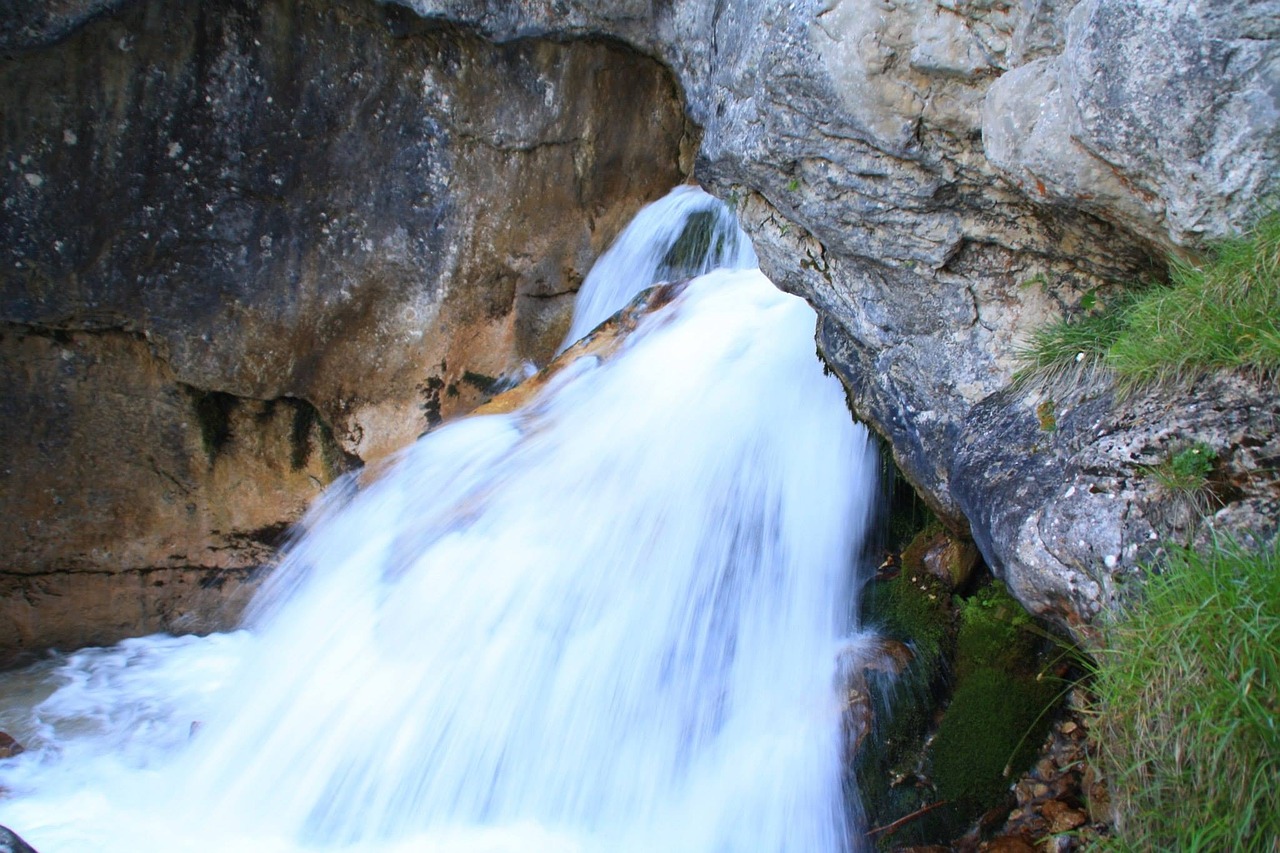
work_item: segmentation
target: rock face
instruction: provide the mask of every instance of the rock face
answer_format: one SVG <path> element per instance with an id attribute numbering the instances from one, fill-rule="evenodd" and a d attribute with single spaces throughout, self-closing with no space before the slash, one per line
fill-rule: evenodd
<path id="1" fill-rule="evenodd" d="M 550 356 L 567 326 L 574 293 L 591 262 L 635 210 L 683 179 L 694 146 L 673 79 L 656 61 L 614 41 L 526 41 L 504 45 L 367 0 L 182 3 L 24 3 L 0 27 L 4 201 L 0 209 L 0 434 L 7 452 L 1 474 L 0 650 L 95 642 L 157 629 L 198 630 L 225 623 L 244 595 L 237 592 L 322 485 L 353 463 L 381 458 L 449 415 L 477 405 L 501 373 Z"/>
<path id="2" fill-rule="evenodd" d="M 546 6 L 453 0 L 401 0 L 424 17 L 459 20 L 498 40 L 557 33 L 613 35 L 665 59 L 686 93 L 688 114 L 704 131 L 695 176 L 713 192 L 736 203 L 767 273 L 784 288 L 805 295 L 820 312 L 819 347 L 849 388 L 852 406 L 886 438 L 901 469 L 954 530 L 970 530 L 986 559 L 1034 611 L 1078 630 L 1089 624 L 1156 539 L 1169 535 L 1167 500 L 1137 471 L 1178 444 L 1212 436 L 1220 464 L 1213 476 L 1242 483 L 1217 516 L 1221 526 L 1268 537 L 1277 531 L 1273 387 L 1234 379 L 1223 411 L 1211 414 L 1212 383 L 1188 392 L 1157 392 L 1117 408 L 1104 386 L 1057 404 L 1068 421 L 1058 434 L 1043 436 L 1034 410 L 1052 396 L 1009 391 L 1017 348 L 1032 328 L 1074 309 L 1090 290 L 1157 269 L 1166 251 L 1195 255 L 1210 239 L 1240 228 L 1280 186 L 1280 2 L 1133 2 L 1129 0 L 1024 0 L 1014 3 L 901 0 L 753 0 L 595 3 L 577 0 Z"/>
<path id="3" fill-rule="evenodd" d="M 3 25 L 6 139 L 3 306 L 15 336 L 112 330 L 197 392 L 309 403 L 343 452 L 372 459 L 469 397 L 468 378 L 480 384 L 522 357 L 547 355 L 562 304 L 591 256 L 640 199 L 673 182 L 700 129 L 695 176 L 738 209 L 768 275 L 819 310 L 818 346 L 849 389 L 852 407 L 886 439 L 901 469 L 954 531 L 971 533 L 987 560 L 1033 610 L 1084 633 L 1156 540 L 1191 533 L 1142 470 L 1186 441 L 1214 442 L 1224 527 L 1269 536 L 1276 532 L 1274 388 L 1244 379 L 1213 379 L 1186 392 L 1156 391 L 1118 406 L 1104 386 L 1069 393 L 1010 389 L 1017 348 L 1032 328 L 1075 309 L 1090 290 L 1158 269 L 1166 252 L 1196 255 L 1208 240 L 1246 224 L 1259 202 L 1279 189 L 1280 3 L 1107 0 L 722 0 L 566 0 L 550 3 L 402 0 L 394 4 L 274 2 L 252 11 L 234 2 L 176 12 L 159 3 L 67 0 L 24 5 Z M 1051 433 L 1036 412 L 1049 400 L 1059 414 Z M 196 428 L 175 429 L 193 455 Z"/>
<path id="4" fill-rule="evenodd" d="M 1011 181 L 1044 197 L 1118 220 L 1153 240 L 1194 247 L 1204 236 L 1225 236 L 1254 212 L 1257 201 L 1273 189 L 1280 162 L 1275 130 L 1280 124 L 1280 105 L 1275 87 L 1280 73 L 1276 44 L 1280 31 L 1276 5 L 1263 2 L 1137 3 L 1091 0 L 1057 13 L 1061 23 L 1053 42 L 1058 51 L 1019 65 L 994 82 L 983 106 L 984 149 L 990 159 Z"/>
<path id="5" fill-rule="evenodd" d="M 1205 544 L 1211 530 L 1198 518 L 1201 510 L 1213 514 L 1213 527 L 1238 537 L 1266 540 L 1276 536 L 1280 513 L 1280 398 L 1257 382 L 1237 376 L 1208 377 L 1187 390 L 1173 393 L 1154 390 L 1117 402 L 1108 389 L 1084 388 L 1055 395 L 1054 389 L 1009 390 L 992 395 L 971 410 L 952 459 L 953 491 L 992 567 L 1009 580 L 1011 590 L 1032 611 L 1056 617 L 1087 640 L 1090 622 L 1112 603 L 1124 599 L 1134 590 L 1134 565 L 1152 557 L 1166 541 Z M 1162 483 L 1158 472 L 1173 456 L 1198 444 L 1211 448 L 1216 456 L 1198 507 L 1191 506 L 1191 498 Z M 1055 414 L 1050 422 L 1044 416 L 1046 402 Z"/>
<path id="6" fill-rule="evenodd" d="M 1280 141 L 1275 118 L 1280 80 L 1280 3 L 1256 3 L 1243 7 L 1172 3 L 883 3 L 843 0 L 781 18 L 751 73 L 744 62 L 719 72 L 752 93 L 750 101 L 718 105 L 706 129 L 698 175 L 745 198 L 743 212 L 768 270 L 783 286 L 809 296 L 822 314 L 819 344 L 850 389 L 855 408 L 888 439 L 902 468 L 955 528 L 969 527 L 989 563 L 1031 609 L 1076 629 L 1109 605 L 1117 585 L 1169 527 L 1154 520 L 1164 497 L 1135 471 L 1137 462 L 1155 463 L 1176 444 L 1211 437 L 1226 479 L 1246 469 L 1268 469 L 1233 497 L 1271 510 L 1242 513 L 1262 526 L 1223 526 L 1270 536 L 1278 525 L 1273 452 L 1252 449 L 1275 446 L 1274 394 L 1265 383 L 1235 382 L 1222 413 L 1205 412 L 1215 392 L 1157 393 L 1117 409 L 1100 387 L 1062 405 L 1081 421 L 1046 441 L 1034 413 L 1043 400 L 1007 392 L 1015 350 L 1031 328 L 1075 306 L 1089 288 L 1135 275 L 1164 250 L 1196 251 L 1200 240 L 1246 224 L 1259 199 L 1276 190 Z M 1250 405 L 1262 407 L 1253 419 L 1240 416 Z"/>

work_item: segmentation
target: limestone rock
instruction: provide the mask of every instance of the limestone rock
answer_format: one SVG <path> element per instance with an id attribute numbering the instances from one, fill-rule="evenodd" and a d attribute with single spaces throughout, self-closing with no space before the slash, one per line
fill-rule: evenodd
<path id="1" fill-rule="evenodd" d="M 1183 391 L 1154 389 L 1118 403 L 1104 387 L 1077 389 L 1057 400 L 1055 429 L 1046 431 L 1034 409 L 1052 390 L 1004 391 L 975 406 L 964 427 L 953 463 L 955 491 L 980 546 L 1014 593 L 1030 610 L 1084 632 L 1095 617 L 1132 593 L 1138 564 L 1156 555 L 1167 541 L 1194 542 L 1215 530 L 1266 542 L 1280 533 L 1280 474 L 1273 461 L 1280 457 L 1280 403 L 1266 381 L 1225 375 L 1208 378 Z M 1165 493 L 1152 471 L 1176 453 L 1196 443 L 1206 444 L 1215 454 L 1214 469 L 1204 485 L 1211 515 L 1202 523 L 1177 511 L 1178 496 Z"/>
<path id="2" fill-rule="evenodd" d="M 1276 94 L 1280 81 L 1280 7 L 1273 3 L 1133 3 L 1122 0 L 1083 0 L 1069 13 L 1061 52 L 1012 70 L 993 84 L 984 104 L 983 136 L 987 155 L 1011 180 L 1040 194 L 1101 215 L 1157 240 L 1194 247 L 1207 236 L 1224 237 L 1256 211 L 1256 205 L 1275 189 L 1280 167 L 1280 102 Z"/>
<path id="3" fill-rule="evenodd" d="M 1206 413 L 1207 397 L 1158 391 L 1120 407 L 1104 391 L 1058 402 L 1064 426 L 1045 437 L 1026 398 L 1008 384 L 1028 330 L 1073 310 L 1090 290 L 1149 272 L 1169 248 L 1194 256 L 1209 238 L 1240 227 L 1277 184 L 1280 0 L 1201 2 L 1098 0 L 723 0 L 566 0 L 552 4 L 459 0 L 268 4 L 191 13 L 149 1 L 63 0 L 3 25 L 12 115 L 31 115 L 7 168 L 0 244 L 12 247 L 0 285 L 7 320 L 40 327 L 121 329 L 143 335 L 182 383 L 239 397 L 305 399 L 317 409 L 343 449 L 370 459 L 448 411 L 478 402 L 475 388 L 554 339 L 560 311 L 590 258 L 640 200 L 655 197 L 691 159 L 702 184 L 736 206 L 769 276 L 819 311 L 818 348 L 848 388 L 854 411 L 886 438 L 901 469 L 954 533 L 971 531 L 986 560 L 1034 610 L 1084 631 L 1165 524 L 1193 536 L 1132 473 L 1175 440 L 1159 423 L 1222 439 L 1224 488 L 1214 522 L 1228 530 L 1275 529 L 1269 469 L 1238 437 L 1271 445 L 1259 420 L 1244 427 L 1236 404 L 1275 396 L 1258 384 L 1236 387 L 1226 412 Z M 68 235 L 51 211 L 97 208 L 106 224 Z M 163 106 L 142 111 L 132 93 L 145 93 Z M 95 163 L 114 178 L 99 187 Z"/>
<path id="4" fill-rule="evenodd" d="M 5 259 L 0 295 L 6 321 L 53 328 L 117 328 L 144 333 L 186 384 L 250 398 L 306 398 L 322 411 L 346 449 L 367 458 L 384 454 L 448 413 L 480 399 L 464 376 L 496 376 L 525 359 L 546 360 L 562 332 L 574 290 L 595 254 L 635 206 L 678 181 L 676 155 L 685 126 L 666 74 L 651 60 L 604 44 L 494 46 L 472 36 L 384 13 L 367 2 L 274 4 L 252 11 L 137 3 L 82 28 L 54 48 L 18 54 L 0 68 L 18 124 L 6 125 L 5 149 L 13 152 L 0 231 Z M 612 113 L 615 103 L 636 103 L 635 112 Z"/>
<path id="5" fill-rule="evenodd" d="M 7 451 L 0 473 L 0 513 L 5 556 L 0 568 L 0 660 L 24 651 L 112 642 L 126 635 L 159 631 L 205 631 L 232 623 L 255 584 L 258 568 L 269 565 L 288 525 L 348 462 L 310 404 L 293 398 L 267 402 L 206 393 L 182 384 L 142 337 L 116 332 L 33 333 L 29 328 L 9 326 L 0 331 L 0 363 L 14 367 L 0 373 L 0 443 Z"/>
<path id="6" fill-rule="evenodd" d="M 1243 484 L 1214 516 L 1221 530 L 1275 532 L 1277 513 L 1267 474 L 1246 479 L 1242 471 L 1265 468 L 1247 444 L 1272 444 L 1270 392 L 1263 383 L 1229 379 L 1228 411 L 1206 412 L 1208 397 L 1156 391 L 1123 408 L 1098 389 L 1065 406 L 1080 423 L 1045 439 L 1030 407 L 1008 389 L 1018 350 L 1030 330 L 1071 310 L 1093 288 L 1143 275 L 1171 245 L 1196 251 L 1206 238 L 1247 224 L 1253 204 L 1278 189 L 1276 107 L 1280 3 L 1198 4 L 1051 0 L 1017 3 L 830 0 L 822 3 L 726 3 L 717 11 L 705 65 L 667 48 L 704 132 L 696 175 L 723 197 L 734 199 L 767 273 L 785 289 L 804 295 L 819 311 L 818 347 L 848 388 L 853 409 L 887 439 L 901 469 L 953 531 L 971 531 L 987 560 L 1025 604 L 1045 617 L 1083 633 L 1162 535 L 1158 497 L 1132 475 L 1135 457 L 1153 463 L 1174 441 L 1216 437 L 1224 451 L 1223 475 Z M 1129 447 L 1105 441 L 1109 424 L 1133 438 Z M 1249 401 L 1263 408 L 1247 428 L 1240 418 Z"/>

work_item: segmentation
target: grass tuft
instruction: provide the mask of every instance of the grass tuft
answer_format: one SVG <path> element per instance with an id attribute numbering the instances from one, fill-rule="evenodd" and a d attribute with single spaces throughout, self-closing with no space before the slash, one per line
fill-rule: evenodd
<path id="1" fill-rule="evenodd" d="M 1280 210 L 1262 217 L 1245 236 L 1218 244 L 1201 267 L 1177 261 L 1171 263 L 1169 284 L 1120 292 L 1099 309 L 1037 330 L 1020 354 L 1022 366 L 1015 379 L 1055 384 L 1065 381 L 1080 383 L 1099 370 L 1112 374 L 1120 391 L 1131 391 L 1150 384 L 1187 382 L 1209 370 L 1230 369 L 1268 375 L 1280 372 Z"/>
<path id="2" fill-rule="evenodd" d="M 1280 545 L 1255 554 L 1235 545 L 1224 545 L 1202 554 L 1186 548 L 1173 550 L 1166 566 L 1148 581 L 1145 598 L 1108 629 L 1107 650 L 1098 654 L 1094 687 L 1098 702 L 1101 760 L 1117 813 L 1118 847 L 1136 850 L 1280 850 Z"/>

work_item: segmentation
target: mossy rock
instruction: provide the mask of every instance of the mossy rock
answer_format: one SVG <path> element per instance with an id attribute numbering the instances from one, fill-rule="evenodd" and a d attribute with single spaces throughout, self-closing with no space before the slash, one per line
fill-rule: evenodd
<path id="1" fill-rule="evenodd" d="M 959 588 L 968 580 L 979 561 L 978 549 L 972 542 L 953 535 L 939 525 L 927 528 L 916 535 L 901 552 L 901 564 L 904 571 L 929 573 L 943 581 L 949 589 Z"/>
<path id="2" fill-rule="evenodd" d="M 958 681 L 963 681 L 972 672 L 986 667 L 1032 676 L 1036 675 L 1038 647 L 1042 641 L 1031 618 L 1016 600 L 1011 597 L 999 581 L 990 584 L 971 597 L 962 601 L 958 608 L 960 624 L 956 639 L 955 673 Z"/>
<path id="3" fill-rule="evenodd" d="M 951 653 L 954 619 L 950 590 L 938 578 L 921 571 L 909 571 L 904 568 L 896 577 L 872 582 L 864 591 L 863 622 L 887 637 L 901 641 L 911 646 L 919 662 L 927 669 Z"/>
<path id="4" fill-rule="evenodd" d="M 658 280 L 674 281 L 690 277 L 699 273 L 709 256 L 723 254 L 728 233 L 724 227 L 722 218 L 716 210 L 704 210 L 692 213 L 688 216 L 684 228 L 663 257 L 657 275 Z"/>
<path id="5" fill-rule="evenodd" d="M 1056 680 L 1040 677 L 1045 643 L 1031 618 L 998 582 L 989 583 L 968 599 L 952 598 L 941 579 L 904 568 L 898 577 L 873 583 L 867 592 L 866 621 L 889 635 L 913 643 L 922 660 L 898 680 L 872 681 L 874 729 L 854 764 L 863 806 L 870 827 L 885 826 L 928 806 L 944 802 L 875 841 L 882 847 L 948 842 L 964 834 L 975 820 L 1006 797 L 1013 777 L 1030 763 L 1050 722 L 1049 708 L 1060 691 Z M 955 687 L 939 721 L 937 710 L 951 685 Z"/>
<path id="6" fill-rule="evenodd" d="M 898 677 L 874 674 L 867 680 L 872 703 L 872 729 L 855 759 L 853 775 L 857 781 L 858 799 L 869 826 L 884 825 L 923 806 L 933 794 L 915 775 L 923 760 L 927 736 L 935 721 L 935 711 L 945 695 L 949 663 L 954 647 L 955 617 L 950 590 L 939 579 L 922 572 L 903 571 L 894 577 L 869 583 L 863 594 L 863 622 L 885 636 L 906 643 L 916 655 L 911 665 Z M 897 832 L 892 839 L 896 845 L 902 839 Z"/>
<path id="7" fill-rule="evenodd" d="M 938 798 L 956 806 L 960 824 L 952 828 L 951 834 L 959 834 L 974 817 L 999 804 L 1008 794 L 1011 783 L 1030 763 L 1048 728 L 1049 716 L 1045 713 L 1057 692 L 1055 684 L 988 667 L 983 667 L 971 672 L 958 686 L 930 747 L 930 766 Z"/>
<path id="8" fill-rule="evenodd" d="M 936 839 L 943 840 L 962 834 L 971 822 L 1007 797 L 1011 781 L 1030 764 L 1051 722 L 1050 707 L 1061 691 L 1057 680 L 1044 674 L 1042 647 L 1044 643 L 1029 614 L 995 581 L 958 605 L 959 624 L 954 665 L 955 689 L 929 748 L 929 770 L 939 801 L 948 802 L 927 820 Z"/>

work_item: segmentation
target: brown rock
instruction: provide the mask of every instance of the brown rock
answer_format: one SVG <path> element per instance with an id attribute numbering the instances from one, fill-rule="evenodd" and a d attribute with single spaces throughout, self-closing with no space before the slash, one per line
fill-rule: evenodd
<path id="1" fill-rule="evenodd" d="M 962 585 L 967 581 L 978 562 L 979 552 L 975 544 L 969 540 L 950 537 L 924 554 L 923 562 L 926 570 L 945 581 L 954 589 Z"/>
<path id="2" fill-rule="evenodd" d="M 1082 780 L 1083 793 L 1090 818 L 1094 823 L 1108 823 L 1111 819 L 1111 799 L 1108 787 L 1105 780 L 1097 772 L 1091 763 L 1086 763 Z"/>
<path id="3" fill-rule="evenodd" d="M 905 644 L 888 638 L 876 637 L 867 645 L 847 649 L 840 657 L 839 666 L 846 680 L 845 691 L 845 704 L 843 720 L 847 761 L 852 762 L 866 735 L 870 732 L 874 722 L 873 704 L 867 682 L 867 673 L 876 672 L 898 676 L 915 657 Z"/>
<path id="4" fill-rule="evenodd" d="M 281 535 L 326 483 L 350 465 L 382 459 L 443 419 L 468 411 L 489 395 L 495 377 L 527 360 L 547 360 L 565 331 L 575 292 L 591 263 L 636 209 L 678 183 L 691 166 L 692 140 L 669 69 L 614 40 L 521 39 L 503 46 L 368 0 L 185 4 L 140 0 L 107 15 L 74 16 L 56 36 L 0 55 L 0 111 L 23 118 L 0 127 L 0 149 L 23 153 L 23 170 L 10 175 L 0 220 L 0 496 L 0 665 L 26 650 L 103 643 L 155 630 L 202 631 L 233 625 L 257 567 L 270 564 Z"/>
<path id="5" fill-rule="evenodd" d="M 966 581 L 977 564 L 979 557 L 978 549 L 971 541 L 957 537 L 945 530 L 920 532 L 902 552 L 901 558 L 902 566 L 909 571 L 925 571 L 944 582 L 948 589 L 955 589 Z"/>
<path id="6" fill-rule="evenodd" d="M 0 731 L 0 758 L 7 758 L 16 756 L 24 752 L 25 748 L 7 733 Z"/>
<path id="7" fill-rule="evenodd" d="M 1004 835 L 992 839 L 982 844 L 979 848 L 984 853 L 1037 853 L 1035 846 L 1031 844 L 1024 838 L 1018 835 Z"/>
<path id="8" fill-rule="evenodd" d="M 584 357 L 593 357 L 605 362 L 615 353 L 645 315 L 669 303 L 684 289 L 688 281 L 658 285 L 641 293 L 627 306 L 563 352 L 534 376 L 476 408 L 475 415 L 508 413 L 524 407 L 534 399 L 554 377 L 570 364 Z"/>
<path id="9" fill-rule="evenodd" d="M 1054 834 L 1066 832 L 1076 828 L 1087 822 L 1087 817 L 1084 812 L 1073 808 L 1060 800 L 1050 800 L 1043 804 L 1041 811 L 1048 823 L 1049 831 Z"/>

